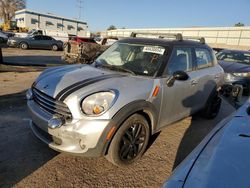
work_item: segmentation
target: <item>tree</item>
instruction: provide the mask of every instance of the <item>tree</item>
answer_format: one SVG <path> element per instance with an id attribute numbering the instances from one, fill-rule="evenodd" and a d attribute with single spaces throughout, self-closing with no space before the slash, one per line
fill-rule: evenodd
<path id="1" fill-rule="evenodd" d="M 15 16 L 15 12 L 19 10 L 24 9 L 26 6 L 26 0 L 0 0 L 0 19 L 4 19 L 2 20 L 6 23 L 10 21 L 11 21 L 11 19 Z"/>
<path id="2" fill-rule="evenodd" d="M 117 29 L 114 25 L 110 25 L 107 30 L 116 30 Z"/>
<path id="3" fill-rule="evenodd" d="M 246 25 L 240 22 L 237 23 L 233 26 L 238 27 L 242 27 Z"/>

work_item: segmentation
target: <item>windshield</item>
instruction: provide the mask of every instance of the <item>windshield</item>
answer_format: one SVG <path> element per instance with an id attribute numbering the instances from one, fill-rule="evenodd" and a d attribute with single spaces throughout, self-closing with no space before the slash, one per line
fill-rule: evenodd
<path id="1" fill-rule="evenodd" d="M 28 35 L 33 33 L 35 30 L 36 29 L 33 29 L 31 30 L 27 33 Z"/>
<path id="2" fill-rule="evenodd" d="M 116 42 L 101 55 L 97 58 L 96 63 L 96 65 L 114 70 L 128 72 L 138 75 L 150 76 L 154 76 L 163 60 L 163 56 L 165 51 L 165 48 L 160 46 L 146 45 L 138 44 L 124 43 Z"/>
<path id="3" fill-rule="evenodd" d="M 218 60 L 222 60 L 225 61 L 241 63 L 250 64 L 250 53 L 246 52 L 230 51 L 222 51 L 220 52 L 216 55 Z"/>

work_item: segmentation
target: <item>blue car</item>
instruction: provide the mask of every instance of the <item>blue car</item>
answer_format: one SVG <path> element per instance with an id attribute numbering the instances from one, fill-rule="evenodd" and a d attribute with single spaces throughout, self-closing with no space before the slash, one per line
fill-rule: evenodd
<path id="1" fill-rule="evenodd" d="M 163 187 L 172 188 L 238 188 L 250 188 L 250 109 L 250 98 L 240 109 L 218 124 L 193 151 L 174 171 L 172 175 L 163 185 Z"/>

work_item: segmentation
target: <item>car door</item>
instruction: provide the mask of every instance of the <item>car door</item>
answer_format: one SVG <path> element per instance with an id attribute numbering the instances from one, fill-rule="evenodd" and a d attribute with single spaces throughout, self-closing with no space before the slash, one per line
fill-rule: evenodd
<path id="1" fill-rule="evenodd" d="M 161 111 L 159 119 L 159 126 L 161 127 L 181 119 L 191 114 L 192 109 L 194 105 L 193 101 L 194 101 L 192 94 L 193 94 L 196 87 L 193 79 L 194 75 L 194 65 L 192 47 L 176 47 L 172 50 L 172 54 L 168 63 L 166 71 L 166 78 L 163 79 L 162 86 L 163 90 L 162 95 Z M 167 83 L 172 76 L 175 71 L 183 71 L 187 73 L 189 77 L 186 81 L 181 81 L 175 80 L 174 85 L 169 87 Z"/>
<path id="2" fill-rule="evenodd" d="M 221 73 L 217 65 L 216 67 L 215 64 L 212 54 L 212 51 L 204 47 L 197 47 L 199 48 L 194 48 L 194 54 L 196 70 L 193 75 L 196 83 L 194 86 L 196 88 L 193 91 L 194 100 L 193 100 L 196 105 L 193 109 L 194 112 L 199 110 L 203 108 L 205 105 L 209 96 L 214 89 L 217 89 L 217 82 L 220 77 L 220 73 Z"/>
<path id="3" fill-rule="evenodd" d="M 32 48 L 40 48 L 41 38 L 41 36 L 40 35 L 36 35 L 36 36 L 30 38 L 29 41 L 29 46 Z"/>
<path id="4" fill-rule="evenodd" d="M 43 36 L 43 48 L 46 49 L 51 49 L 53 44 L 54 39 L 51 37 L 47 36 Z"/>

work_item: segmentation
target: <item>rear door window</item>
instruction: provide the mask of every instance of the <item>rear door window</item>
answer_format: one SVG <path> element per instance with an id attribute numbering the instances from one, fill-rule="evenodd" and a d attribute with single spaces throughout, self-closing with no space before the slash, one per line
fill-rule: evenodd
<path id="1" fill-rule="evenodd" d="M 42 40 L 42 36 L 38 35 L 33 37 L 35 38 L 33 39 L 38 40 Z"/>
<path id="2" fill-rule="evenodd" d="M 52 38 L 48 36 L 43 36 L 43 40 L 52 40 Z"/>
<path id="3" fill-rule="evenodd" d="M 208 50 L 204 48 L 205 49 L 201 48 L 196 48 L 195 50 L 196 60 L 197 68 L 199 69 L 208 68 L 206 67 L 211 67 L 213 64 L 213 62 L 211 54 Z"/>

